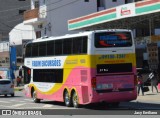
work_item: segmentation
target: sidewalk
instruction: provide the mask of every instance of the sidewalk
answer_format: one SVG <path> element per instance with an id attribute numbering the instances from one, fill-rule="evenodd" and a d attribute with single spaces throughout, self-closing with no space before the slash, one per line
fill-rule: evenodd
<path id="1" fill-rule="evenodd" d="M 20 86 L 16 87 L 15 85 L 14 90 L 17 91 L 22 91 L 24 88 L 24 86 Z"/>
<path id="2" fill-rule="evenodd" d="M 153 88 L 153 92 L 152 94 L 151 87 L 150 85 L 149 87 L 149 91 L 144 93 L 144 96 L 142 96 L 141 90 L 139 96 L 138 95 L 136 101 L 139 102 L 151 102 L 160 103 L 160 89 L 158 94 L 155 89 L 156 88 Z"/>

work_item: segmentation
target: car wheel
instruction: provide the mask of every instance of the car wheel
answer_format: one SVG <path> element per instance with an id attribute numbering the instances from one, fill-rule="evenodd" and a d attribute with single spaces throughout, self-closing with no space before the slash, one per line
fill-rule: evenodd
<path id="1" fill-rule="evenodd" d="M 37 98 L 37 94 L 35 90 L 32 94 L 33 101 L 36 103 L 40 103 L 40 99 Z"/>

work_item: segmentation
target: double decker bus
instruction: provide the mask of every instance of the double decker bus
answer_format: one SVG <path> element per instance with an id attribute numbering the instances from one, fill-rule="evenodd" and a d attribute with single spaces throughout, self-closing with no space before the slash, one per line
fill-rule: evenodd
<path id="1" fill-rule="evenodd" d="M 104 102 L 110 103 L 118 105 L 121 101 L 129 101 L 137 99 L 136 80 L 136 69 L 135 50 L 135 46 L 132 33 L 130 30 L 120 29 L 114 29 L 112 30 L 106 30 L 88 31 L 80 33 L 74 34 L 69 34 L 64 36 L 56 37 L 42 38 L 34 40 L 26 45 L 24 64 L 24 79 L 29 82 L 25 86 L 25 95 L 32 98 L 34 102 L 40 102 L 40 100 L 51 100 L 64 102 L 66 106 L 72 106 L 77 107 L 81 104 L 85 105 L 86 104 Z"/>

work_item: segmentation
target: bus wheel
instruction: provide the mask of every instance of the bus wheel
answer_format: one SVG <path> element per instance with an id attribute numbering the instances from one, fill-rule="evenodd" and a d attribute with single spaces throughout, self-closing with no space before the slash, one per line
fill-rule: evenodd
<path id="1" fill-rule="evenodd" d="M 37 98 L 37 94 L 35 90 L 32 95 L 33 100 L 35 103 L 39 103 L 40 101 L 41 100 Z"/>
<path id="2" fill-rule="evenodd" d="M 66 90 L 64 94 L 64 101 L 66 106 L 69 107 L 71 106 L 71 101 L 68 91 Z"/>
<path id="3" fill-rule="evenodd" d="M 78 100 L 78 96 L 76 92 L 74 91 L 73 95 L 72 93 L 72 98 L 73 106 L 76 108 L 80 107 L 79 106 Z"/>

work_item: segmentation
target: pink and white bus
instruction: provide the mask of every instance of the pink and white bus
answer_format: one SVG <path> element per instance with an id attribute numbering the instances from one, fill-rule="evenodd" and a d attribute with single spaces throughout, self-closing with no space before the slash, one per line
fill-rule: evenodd
<path id="1" fill-rule="evenodd" d="M 112 103 L 117 105 L 123 101 L 129 101 L 137 99 L 136 80 L 136 69 L 135 50 L 135 46 L 131 30 L 115 29 L 112 30 L 107 30 L 89 31 L 81 33 L 76 34 L 72 34 L 59 37 L 51 37 L 43 39 L 44 38 L 34 40 L 26 45 L 24 68 L 24 79 L 29 83 L 25 85 L 25 96 L 32 97 L 34 102 L 40 102 L 40 100 L 51 100 L 64 102 L 66 106 L 72 106 L 77 107 L 81 104 L 86 104 L 103 102 Z"/>

